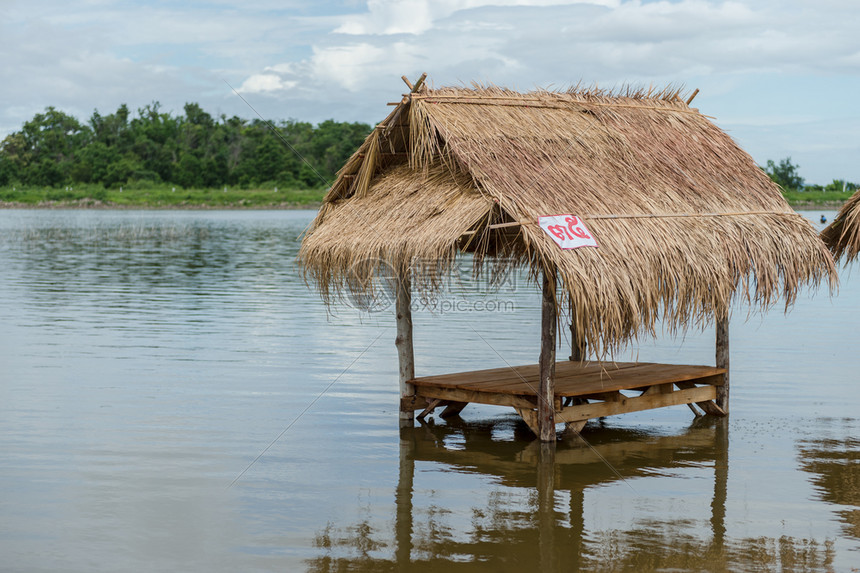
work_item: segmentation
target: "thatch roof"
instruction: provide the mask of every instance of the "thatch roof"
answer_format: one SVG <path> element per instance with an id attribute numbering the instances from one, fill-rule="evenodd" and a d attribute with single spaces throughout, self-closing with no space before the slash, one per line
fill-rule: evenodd
<path id="1" fill-rule="evenodd" d="M 857 191 L 841 208 L 831 224 L 822 231 L 820 236 L 833 254 L 834 258 L 838 260 L 845 255 L 847 263 L 856 259 L 860 253 L 860 191 Z"/>
<path id="2" fill-rule="evenodd" d="M 610 348 L 643 332 L 652 332 L 661 317 L 672 328 L 708 322 L 714 316 L 726 316 L 736 293 L 761 309 L 783 298 L 789 306 L 803 283 L 837 282 L 833 260 L 811 225 L 789 207 L 776 187 L 746 153 L 696 109 L 689 108 L 678 91 L 608 93 L 597 89 L 522 93 L 491 87 L 426 89 L 407 95 L 344 166 L 302 243 L 299 258 L 327 300 L 335 291 L 367 289 L 376 258 L 396 267 L 410 267 L 419 289 L 432 289 L 459 251 L 474 252 L 477 267 L 496 272 L 513 264 L 527 266 L 535 277 L 545 269 L 556 269 L 561 280 L 560 302 L 574 304 L 578 332 L 594 348 Z M 537 225 L 538 216 L 564 213 L 580 216 L 601 246 L 562 251 Z"/>

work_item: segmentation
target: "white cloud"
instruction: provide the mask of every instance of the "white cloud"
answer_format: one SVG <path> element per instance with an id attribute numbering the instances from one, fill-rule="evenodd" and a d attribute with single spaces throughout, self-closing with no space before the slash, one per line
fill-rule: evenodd
<path id="1" fill-rule="evenodd" d="M 549 6 L 569 4 L 587 4 L 614 7 L 620 5 L 620 0 L 399 0 L 368 0 L 367 5 L 368 9 L 367 13 L 347 16 L 339 27 L 335 29 L 335 33 L 358 35 L 422 34 L 432 29 L 438 20 L 449 17 L 454 13 L 487 6 L 525 7 L 536 6 Z"/>
<path id="2" fill-rule="evenodd" d="M 413 68 L 416 61 L 416 49 L 408 42 L 396 42 L 384 48 L 367 43 L 359 43 L 315 49 L 311 62 L 313 79 L 326 85 L 339 86 L 350 91 L 358 91 L 372 82 L 382 70 L 399 69 L 407 70 Z"/>
<path id="3" fill-rule="evenodd" d="M 237 91 L 241 93 L 250 93 L 273 92 L 290 89 L 296 86 L 296 81 L 286 81 L 277 75 L 271 74 L 255 74 L 246 79 Z"/>

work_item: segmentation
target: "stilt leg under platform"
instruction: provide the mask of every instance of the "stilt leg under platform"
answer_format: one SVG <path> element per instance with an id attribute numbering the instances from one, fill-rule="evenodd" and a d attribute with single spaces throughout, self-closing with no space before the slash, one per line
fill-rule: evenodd
<path id="1" fill-rule="evenodd" d="M 729 374 L 730 364 L 729 341 L 729 318 L 717 318 L 716 331 L 716 346 L 715 350 L 716 366 L 725 370 L 724 382 L 718 389 L 716 401 L 717 406 L 726 414 L 729 412 Z"/>

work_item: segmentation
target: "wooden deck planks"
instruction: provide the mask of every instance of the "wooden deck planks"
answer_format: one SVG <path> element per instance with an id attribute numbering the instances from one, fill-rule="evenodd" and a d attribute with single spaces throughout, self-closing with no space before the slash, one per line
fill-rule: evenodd
<path id="1" fill-rule="evenodd" d="M 607 392 L 643 388 L 657 384 L 684 383 L 697 383 L 717 386 L 722 384 L 725 369 L 706 366 L 647 363 L 582 363 L 562 361 L 556 363 L 555 390 L 556 397 L 578 397 Z M 488 393 L 535 397 L 539 384 L 538 364 L 528 365 L 414 378 L 410 382 L 422 390 L 418 394 L 429 395 L 431 389 L 455 389 L 478 393 Z"/>

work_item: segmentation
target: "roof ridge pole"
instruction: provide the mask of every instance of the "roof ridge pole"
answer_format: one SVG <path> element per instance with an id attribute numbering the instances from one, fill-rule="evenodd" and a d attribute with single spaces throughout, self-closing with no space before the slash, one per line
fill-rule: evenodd
<path id="1" fill-rule="evenodd" d="M 541 326 L 541 348 L 539 362 L 540 379 L 537 403 L 539 438 L 540 442 L 555 442 L 556 438 L 554 411 L 555 398 L 554 389 L 557 318 L 558 312 L 556 296 L 556 287 L 557 279 L 555 266 L 548 262 L 543 271 Z"/>
<path id="2" fill-rule="evenodd" d="M 718 316 L 716 319 L 716 338 L 715 351 L 716 367 L 725 369 L 724 380 L 724 384 L 716 388 L 717 393 L 716 400 L 716 405 L 728 415 L 729 409 L 729 375 L 730 363 L 729 340 L 729 314 L 727 311 L 724 316 Z"/>
<path id="3" fill-rule="evenodd" d="M 398 265 L 395 277 L 396 299 L 395 305 L 397 334 L 395 340 L 395 345 L 398 352 L 399 366 L 400 410 L 400 427 L 414 426 L 414 409 L 412 405 L 414 401 L 415 391 L 414 385 L 409 382 L 415 378 L 411 306 L 411 282 L 408 266 L 402 267 Z"/>

